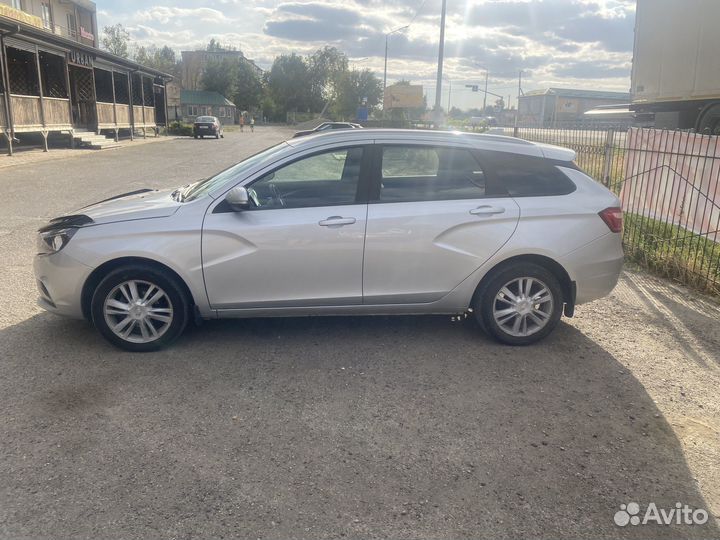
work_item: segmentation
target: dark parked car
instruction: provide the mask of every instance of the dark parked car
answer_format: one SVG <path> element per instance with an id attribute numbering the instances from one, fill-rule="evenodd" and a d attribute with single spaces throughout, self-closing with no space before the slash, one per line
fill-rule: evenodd
<path id="1" fill-rule="evenodd" d="M 223 127 L 218 118 L 211 116 L 200 116 L 195 119 L 193 126 L 193 135 L 195 139 L 199 138 L 204 138 L 204 136 L 213 136 L 217 139 L 223 137 L 224 139 Z"/>
<path id="2" fill-rule="evenodd" d="M 313 129 L 311 130 L 304 130 L 296 132 L 293 137 L 298 137 L 322 132 L 332 130 L 355 129 L 362 129 L 362 126 L 358 124 L 349 122 L 323 122 Z"/>

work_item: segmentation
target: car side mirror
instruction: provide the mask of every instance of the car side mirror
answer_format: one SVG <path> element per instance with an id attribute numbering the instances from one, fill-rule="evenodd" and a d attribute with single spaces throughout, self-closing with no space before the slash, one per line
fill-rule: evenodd
<path id="1" fill-rule="evenodd" d="M 250 208 L 250 200 L 248 192 L 245 187 L 237 186 L 231 189 L 226 195 L 225 199 L 233 211 L 238 211 L 246 210 Z"/>

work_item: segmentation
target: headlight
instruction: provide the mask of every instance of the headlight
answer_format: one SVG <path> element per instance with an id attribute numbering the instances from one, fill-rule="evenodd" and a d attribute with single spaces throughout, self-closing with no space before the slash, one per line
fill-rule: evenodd
<path id="1" fill-rule="evenodd" d="M 77 230 L 77 228 L 73 227 L 72 228 L 58 229 L 38 233 L 38 252 L 46 254 L 54 253 L 59 251 L 65 247 Z"/>

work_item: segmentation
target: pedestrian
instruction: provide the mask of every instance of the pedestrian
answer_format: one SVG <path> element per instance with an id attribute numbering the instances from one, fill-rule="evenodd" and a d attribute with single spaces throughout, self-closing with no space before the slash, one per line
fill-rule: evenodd
<path id="1" fill-rule="evenodd" d="M 243 132 L 244 130 L 245 120 L 244 115 L 241 115 L 239 119 L 240 127 L 240 131 Z"/>
<path id="2" fill-rule="evenodd" d="M 250 119 L 250 124 L 251 132 L 254 132 L 255 119 L 254 116 L 251 116 Z"/>

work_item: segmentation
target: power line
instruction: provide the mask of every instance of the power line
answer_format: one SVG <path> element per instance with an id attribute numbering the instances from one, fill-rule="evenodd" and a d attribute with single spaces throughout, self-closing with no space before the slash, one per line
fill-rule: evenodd
<path id="1" fill-rule="evenodd" d="M 423 0 L 423 1 L 417 9 L 415 14 L 408 25 L 408 26 L 412 25 L 420 13 L 426 3 L 427 0 Z"/>

